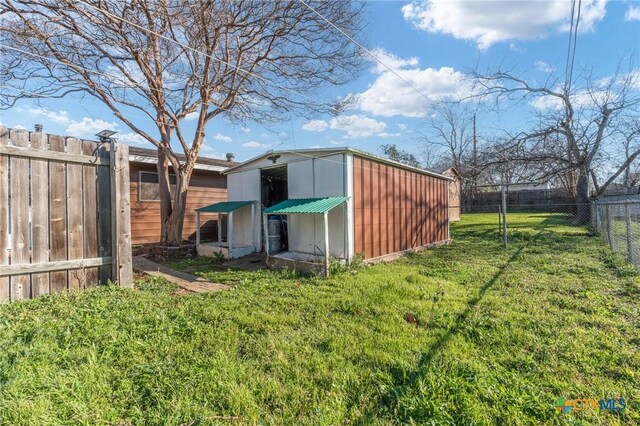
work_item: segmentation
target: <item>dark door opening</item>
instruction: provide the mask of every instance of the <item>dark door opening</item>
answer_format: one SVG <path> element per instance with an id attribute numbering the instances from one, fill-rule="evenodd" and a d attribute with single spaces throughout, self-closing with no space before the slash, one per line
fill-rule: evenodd
<path id="1" fill-rule="evenodd" d="M 287 165 L 277 167 L 265 169 L 261 169 L 261 201 L 264 208 L 270 207 L 288 199 Z M 288 234 L 287 217 L 283 215 L 270 215 L 268 219 L 270 223 L 269 228 L 269 242 L 265 242 L 270 244 L 269 249 L 270 253 L 275 253 L 288 250 Z M 280 223 L 272 223 L 276 221 Z"/>

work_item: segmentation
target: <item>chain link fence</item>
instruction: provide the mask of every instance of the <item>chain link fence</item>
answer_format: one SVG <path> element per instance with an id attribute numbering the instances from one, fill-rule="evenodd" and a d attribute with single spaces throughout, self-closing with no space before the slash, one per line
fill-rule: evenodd
<path id="1" fill-rule="evenodd" d="M 531 234 L 546 230 L 552 230 L 565 233 L 583 233 L 593 231 L 589 218 L 592 208 L 590 204 L 561 203 L 563 204 L 540 204 L 508 205 L 504 207 L 500 204 L 480 206 L 461 206 L 461 214 L 464 221 L 486 231 L 494 231 L 497 238 L 508 248 L 509 242 L 519 239 L 525 239 Z"/>
<path id="2" fill-rule="evenodd" d="M 593 225 L 597 231 L 614 251 L 626 257 L 628 261 L 638 268 L 640 261 L 640 250 L 638 237 L 640 237 L 640 198 L 634 197 L 632 198 L 618 199 L 609 201 L 601 200 L 593 202 L 591 215 Z"/>
<path id="3" fill-rule="evenodd" d="M 553 231 L 566 234 L 595 233 L 603 238 L 613 251 L 627 258 L 629 262 L 640 269 L 640 195 L 594 201 L 588 204 L 567 203 L 563 204 L 507 205 L 505 210 L 501 204 L 478 206 L 460 206 L 462 226 L 471 226 L 502 243 L 508 248 L 509 243 L 519 240 L 526 240 L 527 236 L 540 231 Z"/>

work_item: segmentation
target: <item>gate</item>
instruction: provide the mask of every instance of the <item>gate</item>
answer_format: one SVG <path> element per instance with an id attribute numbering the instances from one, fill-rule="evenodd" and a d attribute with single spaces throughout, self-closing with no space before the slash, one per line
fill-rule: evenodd
<path id="1" fill-rule="evenodd" d="M 102 143 L 24 130 L 10 129 L 0 126 L 0 301 L 26 299 L 58 291 L 87 288 L 113 281 L 123 286 L 131 286 L 133 282 L 131 260 L 130 229 L 130 208 L 128 146 L 110 142 Z"/>

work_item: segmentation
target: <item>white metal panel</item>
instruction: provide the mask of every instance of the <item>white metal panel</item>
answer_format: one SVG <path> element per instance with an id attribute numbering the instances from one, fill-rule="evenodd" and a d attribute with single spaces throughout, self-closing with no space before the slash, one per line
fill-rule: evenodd
<path id="1" fill-rule="evenodd" d="M 341 153 L 315 159 L 313 168 L 314 176 L 314 189 L 315 197 L 345 196 L 344 173 L 344 157 Z"/>
<path id="2" fill-rule="evenodd" d="M 313 172 L 315 160 L 313 159 L 305 159 L 307 160 L 289 163 L 287 168 L 288 198 L 314 198 L 314 174 Z"/>
<path id="3" fill-rule="evenodd" d="M 248 170 L 227 175 L 227 193 L 229 201 L 236 201 L 255 200 L 259 202 L 261 198 L 260 183 L 260 170 Z M 234 243 L 252 245 L 250 205 L 235 212 L 233 227 Z M 255 251 L 261 250 L 261 217 L 259 205 L 257 203 L 254 213 L 253 241 L 255 242 Z"/>

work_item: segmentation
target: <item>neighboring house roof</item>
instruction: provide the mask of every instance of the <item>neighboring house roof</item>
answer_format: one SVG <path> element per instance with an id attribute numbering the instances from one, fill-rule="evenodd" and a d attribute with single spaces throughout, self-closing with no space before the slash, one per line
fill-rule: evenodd
<path id="1" fill-rule="evenodd" d="M 201 157 L 199 157 L 194 168 L 200 170 L 204 170 L 217 171 L 221 172 L 231 167 L 238 165 L 238 162 L 229 162 L 225 160 Z M 149 149 L 130 146 L 129 149 L 129 162 L 135 162 L 153 164 L 157 164 L 157 150 L 153 149 Z M 184 162 L 186 161 L 186 157 L 181 154 L 177 154 L 179 161 Z"/>
<path id="2" fill-rule="evenodd" d="M 457 178 L 461 178 L 461 176 L 460 174 L 455 167 L 451 167 L 440 173 L 446 176 L 456 176 Z"/>
<path id="3" fill-rule="evenodd" d="M 316 148 L 306 149 L 284 150 L 269 150 L 262 154 L 239 164 L 230 167 L 223 173 L 228 173 L 264 158 L 272 155 L 285 154 L 298 154 L 303 157 L 316 158 L 313 154 L 326 155 L 341 153 L 348 153 L 376 161 L 384 163 L 400 168 L 446 180 L 452 180 L 452 178 L 436 172 L 407 165 L 402 163 L 367 152 L 348 147 L 337 147 L 335 148 Z"/>

